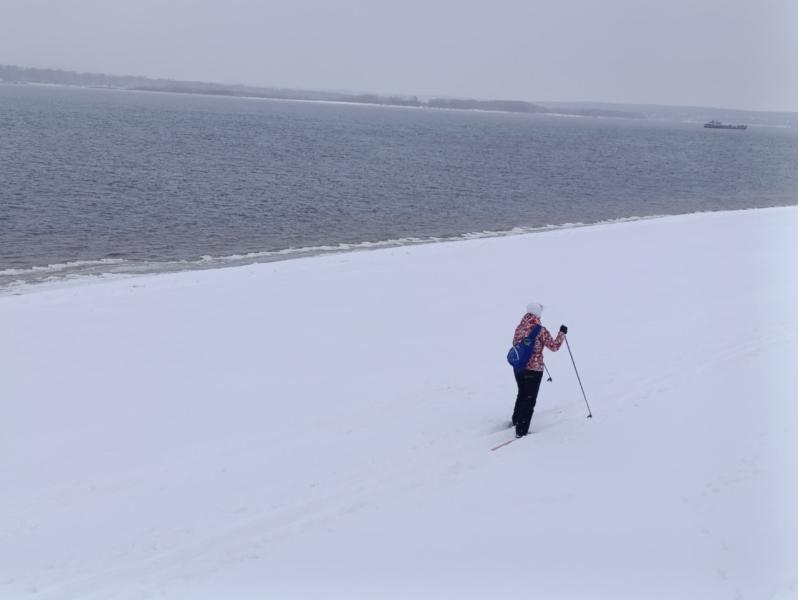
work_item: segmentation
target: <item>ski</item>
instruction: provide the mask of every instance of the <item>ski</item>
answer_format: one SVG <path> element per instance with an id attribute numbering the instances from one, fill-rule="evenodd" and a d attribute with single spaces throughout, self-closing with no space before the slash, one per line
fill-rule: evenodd
<path id="1" fill-rule="evenodd" d="M 502 443 L 495 447 L 491 448 L 491 452 L 499 449 L 521 438 L 514 438 Z"/>

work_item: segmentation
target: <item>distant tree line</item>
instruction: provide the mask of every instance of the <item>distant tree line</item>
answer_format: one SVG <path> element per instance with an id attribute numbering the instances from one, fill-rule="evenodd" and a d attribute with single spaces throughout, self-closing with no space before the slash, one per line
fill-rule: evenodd
<path id="1" fill-rule="evenodd" d="M 146 84 L 148 79 L 143 77 L 127 76 L 119 76 L 91 73 L 82 73 L 53 69 L 26 68 L 15 66 L 0 65 L 0 80 L 12 82 L 42 83 L 68 85 L 114 87 L 126 87 Z"/>
<path id="2" fill-rule="evenodd" d="M 541 113 L 550 112 L 545 107 L 531 103 L 522 101 L 504 100 L 483 100 L 461 99 L 433 98 L 429 100 L 428 105 L 433 108 L 465 109 L 476 110 L 484 110 L 508 112 L 521 113 Z"/>
<path id="3" fill-rule="evenodd" d="M 151 78 L 136 76 L 124 76 L 90 73 L 81 73 L 52 69 L 25 68 L 21 67 L 0 65 L 0 81 L 23 83 L 40 83 L 146 91 L 234 96 L 246 96 L 281 99 L 304 99 L 308 100 L 337 99 L 342 95 L 333 93 L 235 85 L 229 85 L 201 82 Z"/>
<path id="4" fill-rule="evenodd" d="M 357 103 L 373 104 L 397 106 L 411 106 L 420 107 L 426 105 L 415 96 L 383 96 L 372 94 L 358 94 L 356 95 L 346 95 L 339 98 L 342 101 Z"/>
<path id="5" fill-rule="evenodd" d="M 90 73 L 82 73 L 53 69 L 45 69 L 0 65 L 0 81 L 19 83 L 33 83 L 112 88 L 156 92 L 162 92 L 276 99 L 340 101 L 367 104 L 444 109 L 479 110 L 535 114 L 556 113 L 592 117 L 644 118 L 640 113 L 619 110 L 587 108 L 562 108 L 552 109 L 530 102 L 511 100 L 487 100 L 444 98 L 438 97 L 422 100 L 415 96 L 407 96 L 367 94 L 356 94 L 237 85 L 228 85 L 212 83 Z"/>

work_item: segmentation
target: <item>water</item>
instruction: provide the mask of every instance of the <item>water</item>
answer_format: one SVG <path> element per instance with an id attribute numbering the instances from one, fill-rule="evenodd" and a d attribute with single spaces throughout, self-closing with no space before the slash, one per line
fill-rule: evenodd
<path id="1" fill-rule="evenodd" d="M 798 200 L 798 132 L 774 128 L 752 128 L 745 132 L 707 130 L 692 124 L 410 109 L 30 86 L 0 85 L 0 287 L 23 281 L 106 272 L 142 272 L 194 268 L 289 257 L 311 252 L 452 237 L 478 232 L 494 232 L 651 215 L 796 204 Z"/>

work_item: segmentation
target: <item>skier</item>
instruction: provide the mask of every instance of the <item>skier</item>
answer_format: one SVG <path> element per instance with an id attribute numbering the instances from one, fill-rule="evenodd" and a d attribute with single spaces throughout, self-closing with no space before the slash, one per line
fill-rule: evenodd
<path id="1" fill-rule="evenodd" d="M 552 338 L 548 330 L 542 326 L 535 341 L 533 353 L 531 357 L 523 370 L 515 371 L 515 377 L 518 388 L 518 392 L 512 417 L 512 424 L 516 429 L 516 439 L 528 434 L 544 369 L 543 354 L 544 347 L 554 351 L 559 350 L 568 331 L 566 325 L 561 325 L 557 338 Z M 516 328 L 513 340 L 513 346 L 521 342 L 540 321 L 543 308 L 541 304 L 532 302 L 527 305 L 527 311 Z"/>

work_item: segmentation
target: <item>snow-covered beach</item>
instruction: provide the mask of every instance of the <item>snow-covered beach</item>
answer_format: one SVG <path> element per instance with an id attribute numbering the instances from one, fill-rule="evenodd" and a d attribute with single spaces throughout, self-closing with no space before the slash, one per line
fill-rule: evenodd
<path id="1" fill-rule="evenodd" d="M 0 424 L 0 598 L 496 598 L 798 598 L 798 451 L 794 373 L 798 359 L 798 207 L 689 215 L 495 238 L 348 253 L 231 268 L 60 284 L 0 298 L 0 394 L 3 409 Z M 543 323 L 553 332 L 563 322 L 595 417 L 589 420 L 566 348 L 546 358 L 554 382 L 543 382 L 530 436 L 493 453 L 489 449 L 505 440 L 516 385 L 504 359 L 514 328 L 530 299 L 544 303 Z"/>

